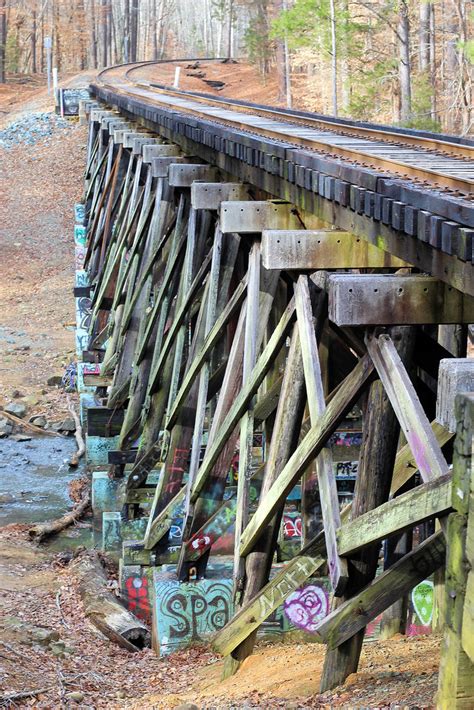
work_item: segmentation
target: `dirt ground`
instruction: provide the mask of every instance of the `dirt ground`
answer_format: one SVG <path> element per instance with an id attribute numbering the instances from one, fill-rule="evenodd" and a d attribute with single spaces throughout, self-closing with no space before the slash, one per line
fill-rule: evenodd
<path id="1" fill-rule="evenodd" d="M 318 645 L 280 644 L 260 646 L 235 677 L 221 682 L 223 661 L 204 648 L 194 648 L 160 660 L 149 649 L 130 654 L 107 640 L 86 620 L 75 580 L 62 556 L 48 548 L 41 549 L 29 542 L 24 527 L 16 525 L 0 529 L 0 707 L 167 709 L 193 702 L 197 708 L 345 708 L 432 707 L 436 689 L 439 646 L 439 637 L 402 638 L 365 644 L 360 670 L 332 693 L 317 694 L 325 650 Z M 85 146 L 85 129 L 72 122 L 70 130 L 58 131 L 47 145 L 41 143 L 31 148 L 21 145 L 1 154 L 0 311 L 0 406 L 11 400 L 15 390 L 28 399 L 29 411 L 45 411 L 53 419 L 65 409 L 64 396 L 45 382 L 75 356 L 72 324 L 75 320 L 73 293 L 73 204 L 81 196 Z M 12 84 L 0 91 L 0 120 L 5 126 L 14 116 L 51 107 L 44 90 L 35 84 Z M 234 95 L 250 99 L 248 70 L 231 65 L 227 79 Z M 256 92 L 254 81 L 254 100 L 271 101 L 277 87 Z M 46 638 L 34 626 L 56 632 Z"/>

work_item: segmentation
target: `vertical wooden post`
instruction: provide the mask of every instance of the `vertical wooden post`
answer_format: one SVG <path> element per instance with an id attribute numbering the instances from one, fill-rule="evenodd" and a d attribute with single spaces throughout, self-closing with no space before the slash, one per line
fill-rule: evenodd
<path id="1" fill-rule="evenodd" d="M 240 537 L 249 520 L 249 501 L 251 456 L 253 443 L 254 423 L 253 411 L 255 398 L 254 397 L 240 423 L 240 438 L 237 495 L 237 503 L 235 527 L 234 578 L 234 590 L 238 600 L 243 589 L 245 566 L 244 560 L 240 557 L 239 550 Z M 247 380 L 256 362 L 257 354 L 258 323 L 261 259 L 260 244 L 254 241 L 249 258 L 247 304 L 245 326 L 245 340 L 243 362 L 243 383 Z"/>
<path id="2" fill-rule="evenodd" d="M 364 430 L 351 516 L 355 518 L 387 501 L 389 494 L 400 429 L 399 423 L 381 382 L 377 380 L 370 386 L 364 413 Z M 321 692 L 331 689 L 344 682 L 348 675 L 357 671 L 365 630 L 363 629 L 335 649 L 327 649 L 321 681 Z M 344 599 L 352 597 L 375 577 L 378 560 L 379 546 L 375 545 L 362 551 L 358 560 L 353 562 L 349 581 Z M 412 328 L 391 328 L 391 334 L 403 361 L 410 356 L 413 345 Z"/>
<path id="3" fill-rule="evenodd" d="M 301 345 L 297 323 L 293 331 L 274 424 L 260 497 L 264 498 L 297 446 L 306 398 Z M 277 538 L 283 507 L 272 520 L 265 531 L 259 538 L 251 553 L 246 557 L 246 573 L 247 579 L 243 599 L 243 605 L 247 604 L 267 583 Z M 225 658 L 224 677 L 228 677 L 236 672 L 243 660 L 251 654 L 255 643 L 257 631 L 254 631 Z"/>
<path id="4" fill-rule="evenodd" d="M 446 585 L 446 612 L 444 636 L 441 654 L 437 709 L 442 710 L 467 710 L 474 707 L 474 494 L 474 479 L 472 473 L 472 463 L 474 420 L 474 395 L 458 395 L 456 402 L 457 434 L 455 439 L 453 465 L 453 491 L 452 504 L 455 511 L 449 516 L 447 530 Z"/>

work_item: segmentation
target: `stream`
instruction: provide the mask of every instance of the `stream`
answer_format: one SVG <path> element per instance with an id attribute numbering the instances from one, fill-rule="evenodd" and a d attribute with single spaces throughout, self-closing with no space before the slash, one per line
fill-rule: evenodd
<path id="1" fill-rule="evenodd" d="M 11 438 L 0 439 L 0 527 L 13 523 L 26 524 L 40 522 L 60 517 L 71 508 L 73 504 L 69 496 L 68 483 L 83 474 L 83 466 L 69 469 L 68 462 L 71 456 L 77 449 L 75 438 L 45 437 L 33 437 L 27 441 L 17 441 Z M 63 543 L 59 547 L 67 547 L 67 537 L 70 545 L 76 545 L 85 538 L 90 538 L 90 524 L 79 523 L 77 527 L 73 526 L 63 533 Z"/>

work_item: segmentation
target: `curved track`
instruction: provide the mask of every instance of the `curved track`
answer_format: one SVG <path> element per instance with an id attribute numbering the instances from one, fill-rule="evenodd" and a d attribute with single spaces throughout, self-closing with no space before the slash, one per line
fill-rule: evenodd
<path id="1" fill-rule="evenodd" d="M 149 103 L 160 104 L 184 114 L 189 114 L 269 138 L 345 160 L 374 169 L 390 173 L 434 187 L 444 189 L 464 197 L 474 196 L 474 141 L 458 137 L 357 122 L 250 103 L 194 91 L 180 90 L 144 79 L 139 73 L 143 68 L 161 64 L 181 65 L 195 60 L 176 60 L 178 61 L 145 62 L 121 65 L 104 70 L 97 76 L 100 84 L 117 93 L 129 95 Z M 201 59 L 200 62 L 217 62 L 222 60 Z"/>

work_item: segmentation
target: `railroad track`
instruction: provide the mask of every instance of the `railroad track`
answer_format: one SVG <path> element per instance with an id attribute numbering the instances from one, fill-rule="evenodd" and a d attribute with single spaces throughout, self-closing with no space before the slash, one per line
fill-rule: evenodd
<path id="1" fill-rule="evenodd" d="M 406 131 L 402 129 L 355 122 L 255 104 L 193 91 L 179 90 L 141 78 L 140 71 L 144 68 L 165 62 L 144 62 L 113 67 L 100 73 L 98 79 L 105 88 L 153 104 L 160 104 L 167 108 L 263 137 L 349 161 L 355 164 L 414 181 L 428 187 L 446 190 L 457 196 L 472 199 L 474 195 L 474 141 L 453 136 L 447 136 L 419 131 Z M 217 61 L 205 59 L 201 62 Z"/>

